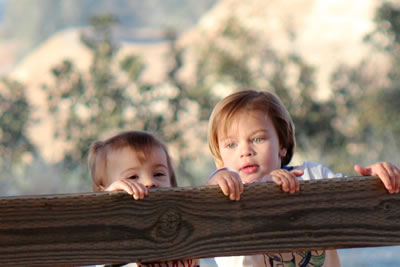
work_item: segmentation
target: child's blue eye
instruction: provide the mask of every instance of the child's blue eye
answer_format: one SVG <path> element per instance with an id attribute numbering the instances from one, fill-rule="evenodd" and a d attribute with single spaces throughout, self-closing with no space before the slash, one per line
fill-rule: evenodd
<path id="1" fill-rule="evenodd" d="M 230 143 L 226 145 L 226 147 L 232 149 L 236 147 L 238 145 L 234 143 Z"/>
<path id="2" fill-rule="evenodd" d="M 263 139 L 265 138 L 257 137 L 259 138 L 255 138 L 251 141 L 255 144 L 260 143 L 265 140 Z"/>
<path id="3" fill-rule="evenodd" d="M 159 176 L 157 177 L 161 176 L 165 176 L 167 175 L 161 172 L 158 172 L 153 175 L 155 176 Z"/>

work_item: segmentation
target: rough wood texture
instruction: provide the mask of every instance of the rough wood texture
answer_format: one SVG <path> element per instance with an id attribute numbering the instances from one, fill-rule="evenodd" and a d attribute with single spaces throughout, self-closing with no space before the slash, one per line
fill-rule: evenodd
<path id="1" fill-rule="evenodd" d="M 50 266 L 66 264 L 83 265 L 118 262 L 153 261 L 183 258 L 193 258 L 250 254 L 271 251 L 280 251 L 328 248 L 362 247 L 400 244 L 400 195 L 390 195 L 376 177 L 350 177 L 346 178 L 301 182 L 301 192 L 291 195 L 284 193 L 274 184 L 256 184 L 246 185 L 241 201 L 235 202 L 229 200 L 215 187 L 163 189 L 152 190 L 145 200 L 136 201 L 123 192 L 0 198 L 0 265 L 15 266 Z"/>

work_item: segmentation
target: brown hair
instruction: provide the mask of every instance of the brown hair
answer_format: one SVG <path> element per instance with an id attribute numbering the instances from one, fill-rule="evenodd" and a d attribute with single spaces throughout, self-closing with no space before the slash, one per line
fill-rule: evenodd
<path id="1" fill-rule="evenodd" d="M 112 137 L 104 141 L 96 141 L 91 145 L 88 158 L 88 164 L 91 175 L 93 190 L 96 191 L 100 191 L 100 187 L 104 185 L 105 176 L 107 165 L 107 156 L 108 152 L 117 150 L 125 147 L 129 147 L 137 153 L 140 162 L 144 162 L 146 159 L 146 155 L 148 155 L 154 147 L 160 147 L 165 151 L 166 155 L 171 186 L 176 187 L 177 185 L 176 178 L 171 159 L 166 146 L 158 139 L 149 133 L 141 131 L 126 131 Z"/>
<path id="2" fill-rule="evenodd" d="M 208 130 L 208 139 L 209 147 L 217 165 L 219 167 L 223 165 L 222 159 L 220 153 L 218 141 L 218 131 L 222 125 L 224 132 L 227 132 L 228 128 L 231 124 L 234 118 L 239 112 L 246 111 L 259 111 L 264 113 L 269 116 L 275 128 L 279 139 L 280 147 L 287 149 L 287 153 L 282 159 L 281 165 L 283 166 L 288 164 L 291 160 L 294 152 L 295 144 L 295 131 L 293 122 L 288 111 L 281 101 L 278 96 L 266 91 L 244 90 L 232 94 L 224 98 L 214 108 L 210 118 Z"/>

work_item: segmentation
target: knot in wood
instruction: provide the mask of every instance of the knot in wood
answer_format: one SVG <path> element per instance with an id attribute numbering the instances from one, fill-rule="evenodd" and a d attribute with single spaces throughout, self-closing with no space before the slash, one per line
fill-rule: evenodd
<path id="1" fill-rule="evenodd" d="M 175 238 L 179 231 L 181 224 L 181 216 L 177 211 L 172 209 L 168 209 L 160 216 L 157 222 L 155 234 L 157 239 L 171 239 Z"/>
<path id="2" fill-rule="evenodd" d="M 390 211 L 391 209 L 391 204 L 388 202 L 384 202 L 383 207 L 384 210 L 386 211 Z"/>
<path id="3" fill-rule="evenodd" d="M 314 238 L 314 234 L 311 232 L 305 232 L 304 234 L 306 239 L 313 239 Z"/>

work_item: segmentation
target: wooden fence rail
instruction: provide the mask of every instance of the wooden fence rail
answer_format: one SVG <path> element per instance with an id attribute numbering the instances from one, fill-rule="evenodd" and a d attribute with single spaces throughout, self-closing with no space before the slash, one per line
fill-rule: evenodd
<path id="1" fill-rule="evenodd" d="M 253 184 L 247 185 L 240 201 L 231 201 L 224 197 L 217 187 L 203 187 L 150 190 L 149 196 L 139 202 L 123 192 L 17 197 L 0 197 L 0 265 L 17 266 L 85 265 L 117 262 L 154 261 L 184 258 L 198 258 L 228 255 L 239 255 L 278 251 L 377 246 L 400 244 L 400 194 L 390 195 L 376 177 L 349 177 L 345 178 L 301 182 L 301 191 L 293 195 L 283 193 L 275 184 Z"/>

